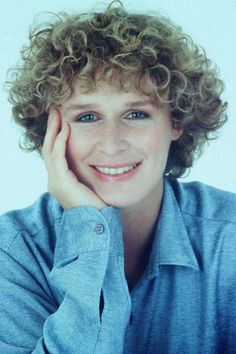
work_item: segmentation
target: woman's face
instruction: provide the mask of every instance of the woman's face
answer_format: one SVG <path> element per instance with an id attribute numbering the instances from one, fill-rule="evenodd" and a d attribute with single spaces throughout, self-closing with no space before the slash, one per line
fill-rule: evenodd
<path id="1" fill-rule="evenodd" d="M 69 123 L 71 127 L 71 133 L 68 140 L 67 152 L 68 164 L 80 181 L 89 187 L 108 204 L 119 207 L 126 207 L 145 204 L 150 199 L 162 194 L 163 182 L 163 176 L 167 160 L 170 145 L 172 140 L 176 140 L 179 136 L 179 131 L 173 128 L 167 108 L 161 107 L 149 97 L 135 91 L 125 92 L 117 90 L 114 86 L 106 84 L 100 85 L 95 92 L 83 94 L 77 81 L 74 86 L 73 94 L 60 108 L 62 119 L 62 124 Z"/>

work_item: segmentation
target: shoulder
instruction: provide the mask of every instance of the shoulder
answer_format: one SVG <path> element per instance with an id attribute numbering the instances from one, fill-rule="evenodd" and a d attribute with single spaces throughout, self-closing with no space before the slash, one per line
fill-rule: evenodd
<path id="1" fill-rule="evenodd" d="M 198 182 L 193 182 L 183 183 L 176 180 L 170 182 L 170 184 L 175 196 L 179 207 L 182 213 L 187 214 L 190 216 L 198 218 L 206 219 L 214 221 L 218 221 L 234 223 L 236 224 L 236 194 L 231 192 L 226 191 Z"/>
<path id="2" fill-rule="evenodd" d="M 173 181 L 168 185 L 172 191 L 172 195 L 177 204 L 176 211 L 180 213 L 181 219 L 199 265 L 206 273 L 211 272 L 211 277 L 214 272 L 220 272 L 222 281 L 230 278 L 235 279 L 236 260 L 235 256 L 236 252 L 236 194 L 213 187 L 199 182 L 181 183 L 178 181 Z"/>
<path id="3" fill-rule="evenodd" d="M 0 218 L 0 248 L 5 251 L 9 251 L 8 250 L 14 242 L 17 237 L 21 234 L 26 234 L 32 237 L 37 234 L 44 229 L 54 225 L 57 219 L 60 219 L 62 214 L 62 210 L 61 208 L 53 197 L 51 197 L 49 193 L 45 193 L 40 196 L 38 200 L 30 206 L 24 209 L 14 210 L 1 215 Z"/>

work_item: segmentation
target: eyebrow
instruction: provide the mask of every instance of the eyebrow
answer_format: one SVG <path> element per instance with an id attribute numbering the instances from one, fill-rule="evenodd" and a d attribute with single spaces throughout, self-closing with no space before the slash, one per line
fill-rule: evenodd
<path id="1" fill-rule="evenodd" d="M 67 110 L 79 110 L 88 109 L 92 109 L 100 107 L 100 105 L 98 104 L 84 104 L 80 103 L 82 104 L 71 104 L 64 108 Z M 125 105 L 125 107 L 130 107 L 135 106 L 137 107 L 149 105 L 155 105 L 155 103 L 153 99 L 150 99 L 146 100 L 140 100 L 128 102 Z"/>

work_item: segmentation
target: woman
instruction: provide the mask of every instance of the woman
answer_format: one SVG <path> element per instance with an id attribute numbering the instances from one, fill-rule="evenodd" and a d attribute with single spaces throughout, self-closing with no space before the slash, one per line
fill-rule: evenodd
<path id="1" fill-rule="evenodd" d="M 111 3 L 103 13 L 92 13 L 81 15 L 59 15 L 51 26 L 39 28 L 30 34 L 30 45 L 22 52 L 23 63 L 11 83 L 10 94 L 15 121 L 25 128 L 26 147 L 42 153 L 48 172 L 48 191 L 31 207 L 3 215 L 0 222 L 1 292 L 1 304 L 0 353 L 7 353 L 224 353 L 234 353 L 236 346 L 235 304 L 236 196 L 199 183 L 182 184 L 177 180 L 200 154 L 202 147 L 226 121 L 226 105 L 220 98 L 223 86 L 210 60 L 181 30 L 164 17 L 127 13 L 121 3 L 115 9 Z"/>

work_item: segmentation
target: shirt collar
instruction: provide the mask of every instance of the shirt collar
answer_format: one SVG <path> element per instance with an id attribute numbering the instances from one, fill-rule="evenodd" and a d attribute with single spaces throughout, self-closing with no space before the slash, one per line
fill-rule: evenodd
<path id="1" fill-rule="evenodd" d="M 176 265 L 190 267 L 198 271 L 199 271 L 198 263 L 191 244 L 188 235 L 180 209 L 170 182 L 168 179 L 165 179 L 164 186 L 164 191 L 162 205 L 157 224 L 153 244 L 150 260 L 148 275 L 151 276 L 155 276 L 159 271 L 159 265 Z"/>

